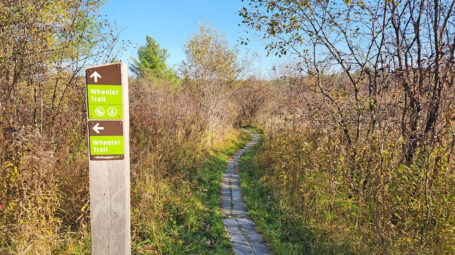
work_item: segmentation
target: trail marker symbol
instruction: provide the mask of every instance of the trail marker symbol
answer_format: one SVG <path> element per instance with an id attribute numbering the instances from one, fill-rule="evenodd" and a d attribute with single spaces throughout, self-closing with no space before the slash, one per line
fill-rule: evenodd
<path id="1" fill-rule="evenodd" d="M 118 113 L 116 108 L 114 107 L 110 107 L 107 112 L 109 116 L 113 116 L 112 117 L 117 115 L 117 113 Z"/>
<path id="2" fill-rule="evenodd" d="M 129 108 L 127 66 L 121 63 L 117 63 L 86 68 L 86 74 L 88 118 L 89 168 L 90 197 L 92 255 L 131 255 L 130 204 L 130 165 L 129 142 Z"/>
<path id="3" fill-rule="evenodd" d="M 124 160 L 124 144 L 123 121 L 99 121 L 89 120 L 89 134 L 90 156 L 90 160 Z"/>
<path id="4" fill-rule="evenodd" d="M 123 114 L 124 98 L 125 94 L 122 79 L 120 70 L 122 66 L 119 64 L 113 64 L 109 65 L 106 65 L 94 68 L 87 69 L 86 79 L 87 85 L 87 99 L 89 119 L 100 119 L 121 120 L 124 118 Z"/>
<path id="5" fill-rule="evenodd" d="M 96 116 L 100 117 L 104 116 L 105 112 L 104 108 L 102 107 L 97 107 L 95 110 L 95 112 Z"/>
<path id="6" fill-rule="evenodd" d="M 94 82 L 97 83 L 98 82 L 98 78 L 102 78 L 101 75 L 100 75 L 95 71 L 90 77 L 90 78 L 94 78 Z"/>
<path id="7" fill-rule="evenodd" d="M 99 122 L 97 122 L 93 127 L 92 129 L 98 134 L 100 133 L 99 130 L 104 130 L 104 127 L 99 126 Z"/>

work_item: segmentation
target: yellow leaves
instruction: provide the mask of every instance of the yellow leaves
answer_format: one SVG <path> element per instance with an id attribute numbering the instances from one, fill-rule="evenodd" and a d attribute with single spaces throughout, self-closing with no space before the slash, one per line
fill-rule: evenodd
<path id="1" fill-rule="evenodd" d="M 17 168 L 16 164 L 15 164 L 11 161 L 7 161 L 5 162 L 4 162 L 2 167 L 5 168 L 16 168 L 16 172 L 17 172 Z"/>
<path id="2" fill-rule="evenodd" d="M 89 205 L 89 201 L 87 201 L 81 209 L 81 212 L 83 212 L 87 209 Z"/>
<path id="3" fill-rule="evenodd" d="M 17 164 L 12 161 L 7 161 L 2 164 L 2 168 L 0 172 L 3 176 L 2 181 L 2 189 L 3 193 L 6 193 L 12 182 L 13 184 L 19 174 L 19 169 Z"/>
<path id="4" fill-rule="evenodd" d="M 199 33 L 193 35 L 185 45 L 186 56 L 187 60 L 184 65 L 184 75 L 191 79 L 212 80 L 230 80 L 235 79 L 238 71 L 237 60 L 237 52 L 231 48 L 225 36 L 220 34 L 218 31 L 209 26 L 200 26 Z"/>
<path id="5" fill-rule="evenodd" d="M 3 213 L 0 209 L 1 214 L 3 215 L 3 219 L 6 219 L 13 213 L 17 206 L 17 205 L 18 204 L 13 201 L 10 202 L 6 204 L 8 205 L 3 205 Z"/>

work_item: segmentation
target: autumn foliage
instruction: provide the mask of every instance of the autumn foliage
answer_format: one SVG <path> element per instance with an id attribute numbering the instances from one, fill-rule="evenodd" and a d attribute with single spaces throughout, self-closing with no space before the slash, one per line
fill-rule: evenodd
<path id="1" fill-rule="evenodd" d="M 347 253 L 354 254 L 450 254 L 455 252 L 455 198 L 454 125 L 455 121 L 454 60 L 455 1 L 318 1 L 243 0 L 244 6 L 239 13 L 246 28 L 255 30 L 266 42 L 269 53 L 281 56 L 292 54 L 296 61 L 279 68 L 268 81 L 245 76 L 245 66 L 224 35 L 209 26 L 203 26 L 184 43 L 186 58 L 177 74 L 165 65 L 167 54 L 150 36 L 147 47 L 142 47 L 134 68 L 137 77 L 130 78 L 132 240 L 134 253 L 178 253 L 204 249 L 228 251 L 221 226 L 212 223 L 221 217 L 216 209 L 219 177 L 211 168 L 200 174 L 208 160 L 221 150 L 223 144 L 240 136 L 234 129 L 241 126 L 255 126 L 263 130 L 264 138 L 251 162 L 255 167 L 243 170 L 260 182 L 264 198 L 259 204 L 274 204 L 283 223 L 268 240 L 279 239 L 277 253 L 293 254 Z M 83 71 L 86 66 L 111 62 L 120 46 L 114 30 L 99 17 L 98 11 L 103 1 L 87 0 L 52 1 L 38 0 L 21 0 L 0 2 L 0 254 L 90 254 L 90 234 L 85 86 Z M 219 157 L 214 165 L 223 169 L 225 161 Z M 148 58 L 151 52 L 161 53 L 157 58 Z M 212 208 L 201 201 L 212 199 Z M 203 188 L 201 183 L 210 186 L 211 190 Z"/>
<path id="2" fill-rule="evenodd" d="M 283 71 L 282 77 L 271 82 L 273 97 L 262 110 L 257 120 L 266 131 L 263 145 L 256 159 L 264 182 L 269 183 L 286 209 L 302 218 L 294 218 L 319 236 L 306 252 L 318 253 L 317 247 L 332 247 L 339 252 L 398 254 L 449 254 L 455 251 L 453 192 L 455 177 L 453 152 L 454 148 L 454 49 L 453 37 L 455 14 L 453 1 L 345 1 L 338 3 L 331 1 L 264 1 L 248 0 L 240 12 L 244 25 L 255 30 L 267 40 L 270 53 L 295 56 L 298 62 Z"/>

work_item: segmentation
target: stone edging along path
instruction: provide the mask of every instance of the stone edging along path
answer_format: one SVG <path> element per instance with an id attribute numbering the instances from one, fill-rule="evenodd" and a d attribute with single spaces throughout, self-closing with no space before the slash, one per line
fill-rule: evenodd
<path id="1" fill-rule="evenodd" d="M 222 204 L 222 214 L 226 217 L 223 222 L 234 251 L 236 255 L 257 254 L 272 254 L 262 237 L 255 229 L 254 222 L 246 217 L 246 208 L 245 203 L 242 197 L 240 183 L 240 177 L 238 174 L 238 165 L 241 155 L 248 150 L 260 140 L 260 136 L 245 129 L 242 130 L 253 136 L 253 139 L 243 148 L 234 155 L 233 158 L 228 160 L 226 171 L 222 178 L 221 190 Z"/>

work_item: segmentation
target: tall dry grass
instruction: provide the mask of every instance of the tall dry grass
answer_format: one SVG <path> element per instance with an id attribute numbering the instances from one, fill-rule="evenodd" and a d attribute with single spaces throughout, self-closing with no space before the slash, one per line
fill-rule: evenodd
<path id="1" fill-rule="evenodd" d="M 449 254 L 455 252 L 454 191 L 455 184 L 454 151 L 454 121 L 453 88 L 449 87 L 445 89 L 440 118 L 432 136 L 420 142 L 412 161 L 408 162 L 404 155 L 403 144 L 407 142 L 401 135 L 400 122 L 402 106 L 396 103 L 400 89 L 393 85 L 378 102 L 376 111 L 377 125 L 371 131 L 368 110 L 361 112 L 360 135 L 355 139 L 357 128 L 354 121 L 344 126 L 338 123 L 340 111 L 321 94 L 308 77 L 276 79 L 271 87 L 273 96 L 255 117 L 256 123 L 264 128 L 265 134 L 263 143 L 254 161 L 259 167 L 255 170 L 263 183 L 271 188 L 279 201 L 284 214 L 297 222 L 282 231 L 299 233 L 300 227 L 305 226 L 318 237 L 309 243 L 315 247 L 340 247 L 339 252 L 372 254 Z M 358 112 L 347 96 L 336 94 L 339 87 L 328 93 L 337 100 L 346 119 L 354 119 Z M 336 81 L 325 81 L 343 83 L 343 76 Z M 351 138 L 351 144 L 347 140 L 346 129 Z M 299 237 L 293 236 L 288 239 L 293 240 Z"/>
<path id="2" fill-rule="evenodd" d="M 56 253 L 61 254 L 90 253 L 88 169 L 84 83 L 81 78 L 70 91 L 62 112 L 56 120 L 53 134 L 42 132 L 33 125 L 25 125 L 13 131 L 4 126 L 1 142 L 1 163 L 0 234 L 1 252 L 7 254 L 41 254 Z M 134 244 L 143 247 L 136 252 L 153 251 L 160 251 L 160 246 L 179 239 L 165 231 L 167 222 L 178 214 L 184 217 L 185 211 L 174 211 L 193 197 L 190 181 L 194 173 L 211 154 L 211 151 L 219 149 L 226 140 L 234 135 L 232 125 L 218 125 L 217 133 L 208 131 L 208 117 L 188 90 L 180 84 L 163 81 L 157 82 L 131 80 L 130 87 L 132 191 L 132 219 Z M 141 241 L 149 237 L 149 233 L 156 240 L 152 247 L 142 246 Z M 22 114 L 28 114 L 27 108 L 22 108 Z M 227 104 L 225 109 L 232 109 Z"/>

